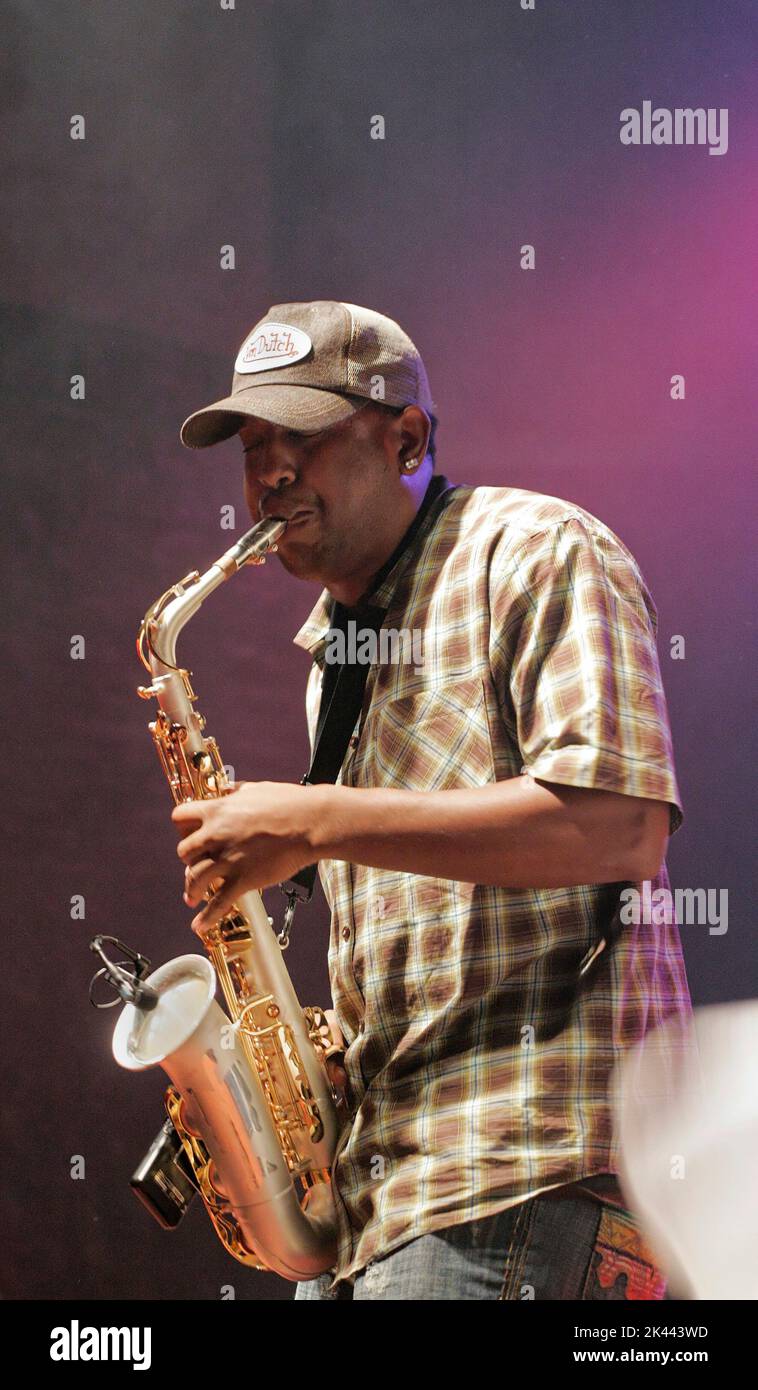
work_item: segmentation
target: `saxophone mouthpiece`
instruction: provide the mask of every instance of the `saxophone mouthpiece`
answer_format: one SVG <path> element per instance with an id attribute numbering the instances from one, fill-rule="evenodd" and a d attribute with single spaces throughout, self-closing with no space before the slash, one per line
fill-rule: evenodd
<path id="1" fill-rule="evenodd" d="M 276 542 L 286 529 L 287 522 L 284 518 L 267 517 L 249 530 L 215 563 L 228 578 L 246 563 L 261 563 L 265 558 L 266 553 L 274 547 Z"/>

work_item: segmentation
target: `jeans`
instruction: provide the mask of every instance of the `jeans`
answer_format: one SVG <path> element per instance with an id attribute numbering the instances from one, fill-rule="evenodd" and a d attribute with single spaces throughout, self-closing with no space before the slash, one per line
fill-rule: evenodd
<path id="1" fill-rule="evenodd" d="M 569 1187 L 538 1196 L 496 1214 L 418 1237 L 380 1259 L 374 1260 L 356 1276 L 354 1287 L 342 1282 L 329 1294 L 330 1273 L 297 1285 L 295 1300 L 583 1300 L 664 1299 L 666 1286 L 628 1211 Z"/>

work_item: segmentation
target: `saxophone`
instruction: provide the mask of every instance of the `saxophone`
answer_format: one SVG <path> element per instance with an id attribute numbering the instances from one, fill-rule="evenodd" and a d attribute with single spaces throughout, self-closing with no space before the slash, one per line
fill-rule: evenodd
<path id="1" fill-rule="evenodd" d="M 165 1094 L 166 1109 L 215 1230 L 228 1251 L 245 1265 L 270 1270 L 290 1280 L 309 1279 L 333 1266 L 336 1257 L 334 1201 L 329 1174 L 340 1126 L 325 1063 L 334 1046 L 324 1011 L 300 1006 L 261 895 L 254 890 L 241 895 L 229 914 L 203 937 L 208 956 L 182 955 L 159 968 L 145 980 L 153 1000 L 146 1009 L 127 1002 L 112 1035 L 115 1060 L 129 1071 L 161 1065 L 172 1081 Z M 176 664 L 176 643 L 181 630 L 213 591 L 246 563 L 262 563 L 287 524 L 271 517 L 253 527 L 203 574 L 193 571 L 159 598 L 143 618 L 137 650 L 152 679 L 138 694 L 158 702 L 157 718 L 149 726 L 175 802 L 222 796 L 231 789 L 215 740 L 204 736 L 205 721 L 195 708 L 190 673 Z M 229 1017 L 213 998 L 219 983 Z"/>

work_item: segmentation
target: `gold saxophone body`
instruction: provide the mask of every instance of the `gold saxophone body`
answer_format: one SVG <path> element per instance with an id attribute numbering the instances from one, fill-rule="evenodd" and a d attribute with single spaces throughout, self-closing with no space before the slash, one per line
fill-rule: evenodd
<path id="1" fill-rule="evenodd" d="M 242 894 L 231 912 L 203 938 L 209 956 L 184 955 L 160 967 L 146 982 L 160 997 L 148 1012 L 129 1002 L 121 1013 L 113 1037 L 113 1054 L 121 1066 L 134 1071 L 161 1064 L 171 1079 L 165 1103 L 215 1230 L 228 1251 L 243 1264 L 273 1271 L 290 1280 L 311 1279 L 335 1264 L 335 1208 L 329 1173 L 339 1132 L 335 1098 L 324 1063 L 334 1046 L 324 1011 L 300 1006 L 261 895 L 256 891 Z M 175 802 L 223 796 L 231 788 L 215 741 L 203 734 L 205 721 L 196 710 L 189 672 L 176 664 L 177 635 L 211 592 L 246 563 L 261 563 L 285 528 L 286 522 L 269 518 L 255 526 L 204 573 L 193 572 L 171 588 L 147 611 L 137 645 L 152 682 L 138 694 L 158 701 L 158 715 L 150 727 Z M 219 983 L 229 1015 L 214 999 Z"/>

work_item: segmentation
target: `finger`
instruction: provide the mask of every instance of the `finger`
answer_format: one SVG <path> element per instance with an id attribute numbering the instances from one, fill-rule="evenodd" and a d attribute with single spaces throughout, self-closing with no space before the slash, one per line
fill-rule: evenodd
<path id="1" fill-rule="evenodd" d="M 191 800 L 180 803 L 174 807 L 171 813 L 172 820 L 179 825 L 188 827 L 191 822 L 201 825 L 208 809 L 208 804 L 202 801 Z"/>
<path id="2" fill-rule="evenodd" d="M 184 900 L 189 906 L 193 906 L 201 900 L 212 884 L 216 881 L 224 878 L 229 871 L 229 866 L 223 859 L 206 857 L 189 866 L 185 870 Z"/>
<path id="3" fill-rule="evenodd" d="M 219 861 L 206 856 L 192 865 L 188 864 L 185 869 L 183 894 L 184 900 L 190 906 L 195 905 L 203 896 L 212 881 L 222 876 L 222 872 Z"/>
<path id="4" fill-rule="evenodd" d="M 202 827 L 178 842 L 177 848 L 177 854 L 180 859 L 187 864 L 193 864 L 201 859 L 220 854 L 224 847 L 224 842 L 205 827 Z"/>
<path id="5" fill-rule="evenodd" d="M 331 1037 L 334 1043 L 344 1051 L 345 1041 L 334 1009 L 325 1009 L 324 1014 L 329 1026 Z"/>
<path id="6" fill-rule="evenodd" d="M 194 800 L 180 803 L 171 812 L 172 820 L 179 828 L 183 835 L 177 846 L 177 854 L 182 858 L 191 853 L 196 857 L 194 842 L 188 850 L 187 843 L 194 836 L 202 835 L 209 811 L 209 804 Z"/>
<path id="7" fill-rule="evenodd" d="M 192 930 L 202 936 L 211 928 L 216 925 L 229 913 L 233 906 L 236 894 L 235 881 L 230 879 L 224 886 L 211 900 L 203 910 L 193 920 L 191 924 Z"/>

